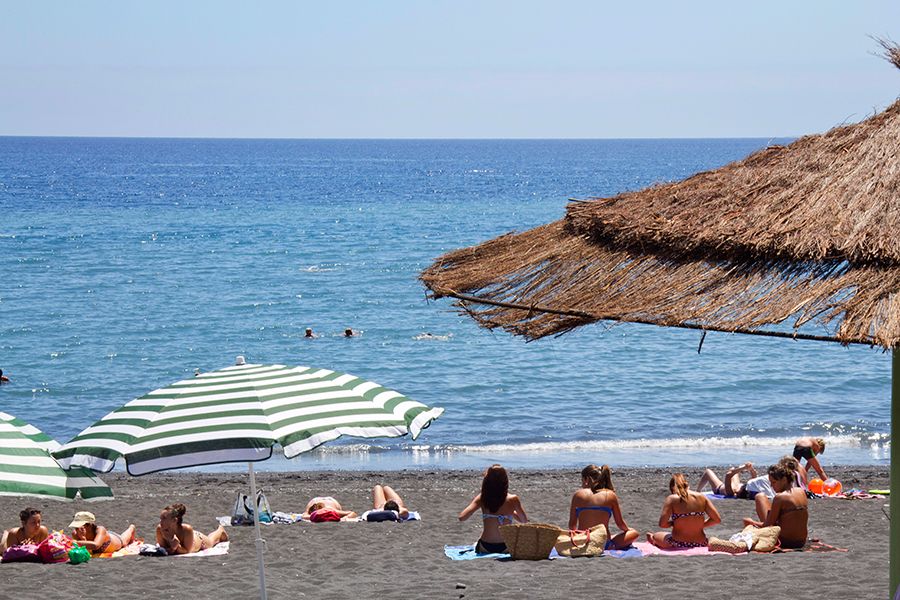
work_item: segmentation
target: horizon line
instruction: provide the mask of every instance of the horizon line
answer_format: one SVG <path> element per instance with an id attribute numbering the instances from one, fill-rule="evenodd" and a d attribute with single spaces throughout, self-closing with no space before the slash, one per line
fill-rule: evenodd
<path id="1" fill-rule="evenodd" d="M 252 141 L 646 141 L 669 140 L 726 140 L 745 139 L 749 140 L 762 139 L 796 139 L 802 135 L 714 136 L 685 136 L 663 137 L 642 136 L 628 137 L 264 137 L 242 136 L 233 137 L 219 136 L 141 136 L 119 135 L 46 135 L 0 134 L 0 139 L 16 138 L 63 139 L 116 139 L 147 140 L 210 140 L 233 141 L 239 140 Z"/>

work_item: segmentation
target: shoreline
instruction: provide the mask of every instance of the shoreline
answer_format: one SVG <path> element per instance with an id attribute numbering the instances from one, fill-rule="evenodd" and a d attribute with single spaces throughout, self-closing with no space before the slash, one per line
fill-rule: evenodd
<path id="1" fill-rule="evenodd" d="M 475 543 L 481 528 L 480 518 L 459 523 L 457 515 L 477 492 L 482 478 L 479 470 L 257 472 L 256 478 L 274 511 L 299 512 L 312 495 L 333 495 L 347 508 L 361 512 L 370 506 L 370 489 L 377 483 L 392 485 L 423 520 L 409 523 L 343 523 L 271 525 L 261 529 L 267 542 L 266 575 L 269 597 L 342 598 L 565 598 L 613 589 L 629 598 L 673 597 L 691 593 L 722 595 L 727 589 L 734 598 L 757 598 L 761 592 L 779 593 L 790 581 L 792 598 L 851 597 L 884 597 L 888 584 L 888 522 L 882 509 L 888 500 L 810 500 L 810 536 L 848 552 L 765 554 L 744 556 L 609 558 L 529 562 L 492 560 L 452 561 L 443 556 L 443 546 Z M 179 597 L 192 588 L 197 597 L 225 599 L 255 597 L 258 587 L 253 527 L 230 527 L 231 549 L 229 555 L 181 560 L 145 557 L 95 559 L 84 565 L 0 564 L 0 568 L 18 598 L 40 598 L 49 589 L 111 586 L 118 598 Z M 181 501 L 189 507 L 184 520 L 204 532 L 215 529 L 217 516 L 230 514 L 236 494 L 248 492 L 247 471 L 231 473 L 158 473 L 137 478 L 116 472 L 103 476 L 117 496 L 113 501 L 69 503 L 0 496 L 2 527 L 14 526 L 18 511 L 28 505 L 41 508 L 48 528 L 66 526 L 76 510 L 88 510 L 115 532 L 134 522 L 140 536 L 151 539 L 160 508 Z M 670 473 L 684 471 L 693 485 L 702 471 L 695 467 L 615 468 L 613 480 L 627 524 L 643 533 L 659 530 L 658 519 Z M 510 469 L 510 491 L 520 496 L 530 520 L 566 526 L 569 499 L 580 483 L 579 469 Z M 889 488 L 889 466 L 826 466 L 847 488 Z M 715 504 L 723 516 L 722 524 L 709 530 L 709 536 L 725 537 L 741 529 L 741 518 L 753 514 L 753 502 L 725 499 Z M 752 572 L 753 585 L 742 586 Z"/>

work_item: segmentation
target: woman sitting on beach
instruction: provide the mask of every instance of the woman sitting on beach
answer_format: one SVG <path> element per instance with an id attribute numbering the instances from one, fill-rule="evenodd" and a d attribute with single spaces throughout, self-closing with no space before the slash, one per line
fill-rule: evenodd
<path id="1" fill-rule="evenodd" d="M 665 501 L 659 521 L 660 527 L 672 527 L 672 533 L 663 532 L 647 533 L 647 541 L 662 549 L 683 549 L 708 546 L 708 541 L 704 529 L 721 523 L 721 517 L 713 504 L 705 495 L 689 489 L 687 480 L 683 474 L 677 473 L 670 479 L 669 488 L 672 493 Z"/>
<path id="2" fill-rule="evenodd" d="M 176 503 L 166 507 L 162 510 L 156 532 L 157 544 L 171 554 L 185 554 L 197 552 L 211 548 L 219 543 L 229 540 L 227 534 L 221 525 L 215 530 L 207 535 L 198 532 L 190 525 L 183 522 L 183 517 L 186 512 L 186 506 L 180 503 Z"/>
<path id="3" fill-rule="evenodd" d="M 805 459 L 806 463 L 805 468 L 807 471 L 811 468 L 815 470 L 823 481 L 828 479 L 827 475 L 817 459 L 817 455 L 825 453 L 825 442 L 823 438 L 804 437 L 796 440 L 793 452 L 793 457 L 799 461 Z"/>
<path id="4" fill-rule="evenodd" d="M 757 513 L 761 515 L 762 521 L 746 518 L 744 520 L 745 525 L 752 525 L 758 527 L 767 527 L 775 525 L 781 527 L 779 541 L 782 548 L 800 548 L 805 545 L 808 533 L 808 499 L 803 489 L 794 486 L 794 473 L 787 467 L 781 464 L 776 464 L 769 468 L 768 475 L 776 494 L 772 502 L 762 495 L 757 496 Z"/>
<path id="5" fill-rule="evenodd" d="M 28 507 L 20 512 L 19 516 L 21 522 L 21 526 L 5 530 L 0 541 L 0 554 L 10 547 L 26 543 L 33 544 L 38 544 L 49 537 L 50 534 L 48 528 L 42 525 L 42 515 L 39 509 Z"/>
<path id="6" fill-rule="evenodd" d="M 76 512 L 73 520 L 68 527 L 74 529 L 72 537 L 78 544 L 87 548 L 93 557 L 106 553 L 113 553 L 128 545 L 134 541 L 135 533 L 135 527 L 132 523 L 121 535 L 108 531 L 105 527 L 96 524 L 96 519 L 93 513 L 85 511 Z"/>
<path id="7" fill-rule="evenodd" d="M 804 490 L 808 489 L 808 473 L 805 467 L 794 457 L 787 455 L 779 460 L 777 464 L 784 466 L 793 472 L 794 478 L 794 485 Z"/>
<path id="8" fill-rule="evenodd" d="M 582 481 L 582 489 L 576 491 L 571 500 L 570 513 L 568 526 L 570 530 L 585 530 L 600 524 L 604 526 L 608 535 L 607 548 L 623 549 L 629 547 L 639 536 L 639 532 L 628 527 L 621 514 L 618 499 L 611 480 L 611 472 L 607 464 L 600 467 L 592 464 L 584 468 L 581 473 Z M 615 520 L 616 524 L 622 531 L 614 537 L 610 535 L 608 524 L 611 519 Z"/>
<path id="9" fill-rule="evenodd" d="M 315 521 L 319 520 L 326 521 L 347 520 L 357 518 L 357 513 L 353 511 L 345 511 L 337 500 L 330 496 L 328 497 L 315 497 L 308 502 L 301 519 Z M 327 518 L 313 518 L 317 515 L 320 516 L 327 516 Z"/>
<path id="10" fill-rule="evenodd" d="M 481 491 L 459 515 L 460 522 L 466 520 L 480 508 L 482 512 L 483 524 L 483 532 L 475 547 L 475 551 L 480 554 L 501 553 L 507 553 L 507 548 L 499 529 L 499 525 L 512 524 L 514 520 L 523 523 L 527 523 L 527 517 L 518 496 L 508 493 L 509 483 L 507 471 L 500 464 L 495 464 L 485 471 L 482 483 Z"/>

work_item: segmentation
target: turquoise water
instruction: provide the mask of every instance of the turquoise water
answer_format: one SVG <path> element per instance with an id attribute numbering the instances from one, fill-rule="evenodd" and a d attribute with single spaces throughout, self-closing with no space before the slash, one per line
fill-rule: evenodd
<path id="1" fill-rule="evenodd" d="M 562 217 L 568 198 L 611 195 L 723 165 L 771 142 L 766 139 L 538 141 L 220 140 L 0 138 L 0 366 L 13 382 L 0 388 L 0 410 L 25 418 L 62 442 L 129 399 L 202 370 L 227 367 L 239 353 L 252 362 L 314 365 L 370 378 L 447 412 L 416 440 L 350 440 L 285 464 L 274 459 L 260 468 L 429 468 L 478 466 L 497 460 L 516 466 L 546 467 L 576 465 L 588 461 L 628 465 L 725 463 L 748 458 L 762 463 L 788 451 L 799 434 L 824 435 L 829 443 L 824 463 L 886 463 L 890 408 L 890 356 L 868 348 L 709 333 L 698 356 L 699 333 L 635 325 L 589 326 L 562 337 L 532 343 L 479 329 L 444 301 L 428 302 L 416 275 L 443 252 Z M 346 326 L 362 332 L 359 338 L 343 339 Z M 310 341 L 302 335 L 309 326 L 321 336 Z"/>

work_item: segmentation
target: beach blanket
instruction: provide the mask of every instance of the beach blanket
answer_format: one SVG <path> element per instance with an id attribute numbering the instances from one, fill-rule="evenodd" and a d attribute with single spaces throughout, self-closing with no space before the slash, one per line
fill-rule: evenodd
<path id="1" fill-rule="evenodd" d="M 288 513 L 279 511 L 272 514 L 272 522 L 268 523 L 259 523 L 263 525 L 290 524 L 309 521 L 303 519 L 301 513 Z M 416 521 L 421 520 L 420 512 L 414 511 L 409 511 L 407 517 L 399 520 L 402 521 Z M 218 516 L 217 521 L 223 526 L 228 527 L 232 526 L 231 520 L 231 516 Z M 348 521 L 341 522 L 366 522 L 365 513 L 358 518 Z"/>
<path id="2" fill-rule="evenodd" d="M 168 555 L 176 558 L 181 557 L 214 556 L 221 555 L 225 555 L 229 553 L 230 541 L 224 541 L 210 548 L 194 553 L 172 555 Z M 156 544 L 146 544 L 136 541 L 114 553 L 110 554 L 108 558 L 118 558 L 116 557 L 139 555 L 142 546 L 156 546 Z M 143 556 L 149 556 L 147 553 Z M 107 558 L 107 555 L 102 557 Z"/>
<path id="3" fill-rule="evenodd" d="M 136 539 L 131 543 L 116 551 L 111 553 L 108 552 L 93 556 L 90 558 L 116 558 L 124 556 L 138 555 L 140 547 L 145 541 L 141 539 Z"/>
<path id="4" fill-rule="evenodd" d="M 632 545 L 640 551 L 642 556 L 651 556 L 655 555 L 670 556 L 703 556 L 716 555 L 735 556 L 726 552 L 720 552 L 710 551 L 707 547 L 691 548 L 672 550 L 664 550 L 659 548 L 648 542 L 636 542 Z"/>
<path id="5" fill-rule="evenodd" d="M 506 553 L 500 553 L 480 554 L 476 553 L 474 544 L 468 545 L 456 546 L 444 545 L 444 552 L 446 556 L 452 560 L 470 560 L 484 558 L 507 560 L 512 560 L 510 554 Z M 643 556 L 642 552 L 634 545 L 624 550 L 605 550 L 603 556 L 610 556 L 614 558 L 638 558 Z M 549 559 L 562 559 L 569 558 L 561 556 L 553 549 L 550 554 Z"/>
<path id="6" fill-rule="evenodd" d="M 836 547 L 825 543 L 818 539 L 810 539 L 805 547 L 799 548 L 788 549 L 777 547 L 770 553 L 805 552 L 814 552 L 818 553 L 825 552 L 848 552 L 848 549 Z"/>
<path id="7" fill-rule="evenodd" d="M 445 555 L 452 560 L 469 560 L 485 558 L 500 559 L 511 559 L 510 553 L 498 553 L 480 554 L 475 552 L 475 544 L 469 545 L 456 546 L 444 545 L 444 551 Z"/>
<path id="8" fill-rule="evenodd" d="M 409 511 L 406 517 L 400 517 L 399 520 L 400 522 L 407 521 L 414 521 L 421 520 L 420 514 L 416 511 Z M 369 513 L 374 511 L 368 511 L 358 517 L 357 521 L 362 522 L 376 522 L 374 521 L 368 521 L 366 517 Z"/>

